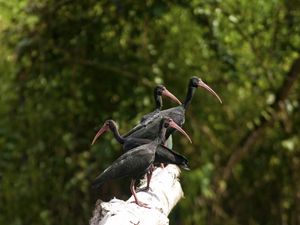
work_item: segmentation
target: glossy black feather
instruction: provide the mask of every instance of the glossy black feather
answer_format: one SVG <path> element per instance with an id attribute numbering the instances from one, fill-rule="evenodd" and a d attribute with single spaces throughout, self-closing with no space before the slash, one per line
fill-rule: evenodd
<path id="1" fill-rule="evenodd" d="M 108 180 L 116 179 L 124 177 L 130 177 L 135 180 L 148 171 L 150 167 L 154 163 L 156 149 L 158 145 L 164 142 L 164 138 L 166 130 L 170 122 L 173 122 L 169 118 L 165 118 L 160 121 L 159 131 L 156 136 L 155 140 L 151 141 L 150 143 L 139 146 L 126 152 L 122 155 L 116 160 L 106 169 L 98 176 L 96 178 L 92 185 L 95 189 Z"/>
<path id="2" fill-rule="evenodd" d="M 179 166 L 183 168 L 184 169 L 189 170 L 188 164 L 188 160 L 182 155 L 162 145 L 158 145 L 156 149 L 155 159 L 154 161 L 154 165 L 158 166 L 162 163 L 167 164 L 174 164 Z"/>
<path id="3" fill-rule="evenodd" d="M 197 84 L 200 79 L 196 77 L 192 77 L 189 82 L 186 97 L 183 105 L 182 105 L 165 110 L 163 110 L 151 117 L 135 126 L 134 128 L 124 135 L 122 136 L 125 137 L 129 137 L 142 138 L 151 139 L 155 138 L 155 134 L 158 130 L 159 122 L 162 118 L 166 116 L 171 118 L 172 119 L 180 126 L 184 125 L 185 119 L 185 112 L 188 107 L 190 104 L 195 92 L 195 89 L 198 87 Z M 174 129 L 167 130 L 167 134 L 166 138 L 168 138 L 174 131 Z"/>
<path id="4" fill-rule="evenodd" d="M 155 142 L 151 142 L 151 143 L 137 147 L 131 151 L 127 152 L 122 155 L 116 160 L 106 169 L 98 176 L 96 178 L 92 185 L 93 188 L 96 188 L 100 186 L 108 180 L 111 180 L 130 176 L 134 179 L 137 179 L 147 172 L 149 168 L 154 161 L 155 157 L 155 149 L 157 144 Z"/>

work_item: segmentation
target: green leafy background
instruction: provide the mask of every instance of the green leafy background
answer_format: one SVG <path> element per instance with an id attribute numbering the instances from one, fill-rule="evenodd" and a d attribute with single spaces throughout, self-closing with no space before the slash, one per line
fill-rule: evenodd
<path id="1" fill-rule="evenodd" d="M 175 138 L 174 148 L 190 158 L 191 172 L 182 172 L 181 181 L 185 196 L 170 214 L 170 224 L 263 225 L 290 224 L 300 224 L 300 137 L 299 133 L 300 115 L 299 111 L 300 37 L 300 4 L 298 0 L 227 0 L 158 1 L 82 0 L 0 0 L 0 217 L 0 224 L 22 225 L 87 224 L 97 198 L 108 200 L 115 196 L 125 200 L 129 195 L 129 180 L 106 183 L 100 190 L 92 190 L 90 186 L 92 179 L 120 155 L 121 148 L 108 133 L 91 148 L 90 143 L 97 129 L 108 117 L 116 120 L 123 134 L 138 122 L 142 115 L 154 109 L 152 94 L 155 84 L 162 83 L 181 100 L 185 97 L 187 82 L 191 76 L 199 76 L 219 94 L 223 101 L 222 105 L 203 90 L 197 90 L 191 106 L 187 113 L 185 128 L 193 139 L 192 145 L 180 136 Z M 165 99 L 164 108 L 175 105 Z"/>

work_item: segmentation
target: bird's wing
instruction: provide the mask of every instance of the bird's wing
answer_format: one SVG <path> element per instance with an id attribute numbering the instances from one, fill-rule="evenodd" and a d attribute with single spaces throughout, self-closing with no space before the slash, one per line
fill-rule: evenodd
<path id="1" fill-rule="evenodd" d="M 122 155 L 116 160 L 106 169 L 98 176 L 96 178 L 92 185 L 96 188 L 100 186 L 100 185 L 108 180 L 116 179 L 128 176 L 135 176 L 146 171 L 149 166 L 153 163 L 154 157 L 153 151 L 149 150 L 148 145 L 143 145 L 131 151 L 127 152 Z"/>
<path id="2" fill-rule="evenodd" d="M 175 164 L 181 166 L 186 169 L 188 169 L 188 161 L 185 156 L 182 155 L 162 145 L 158 145 L 156 149 L 155 159 L 155 163 L 160 164 L 160 163 Z"/>
<path id="3" fill-rule="evenodd" d="M 126 137 L 143 138 L 153 140 L 157 137 L 157 135 L 159 128 L 159 124 L 162 118 L 160 115 L 161 114 L 156 114 L 156 116 L 152 118 L 152 119 L 148 121 L 144 121 L 144 122 L 138 125 L 130 131 L 125 135 L 123 136 Z"/>
<path id="4" fill-rule="evenodd" d="M 130 131 L 123 135 L 124 138 L 126 138 L 130 136 L 134 133 L 145 127 L 146 126 L 140 123 L 138 124 L 130 130 Z"/>
<path id="5" fill-rule="evenodd" d="M 134 128 L 124 135 L 122 136 L 125 138 L 130 137 L 141 138 L 145 138 L 153 140 L 157 135 L 159 127 L 159 124 L 162 118 L 166 116 L 172 118 L 174 122 L 178 124 L 181 127 L 184 122 L 184 115 L 185 111 L 183 107 L 179 106 L 168 109 L 160 111 L 151 117 L 148 118 L 134 127 Z M 169 130 L 167 137 L 168 137 L 170 132 L 171 134 L 174 130 L 173 128 L 171 133 L 170 131 Z"/>
<path id="6" fill-rule="evenodd" d="M 154 111 L 148 114 L 144 115 L 141 119 L 140 123 L 144 123 L 148 121 L 149 121 L 149 118 L 150 120 L 152 116 L 153 118 L 158 112 L 159 114 L 159 110 L 154 110 Z"/>
<path id="7" fill-rule="evenodd" d="M 163 109 L 160 113 L 162 117 L 166 117 L 165 116 L 172 118 L 172 120 L 180 126 L 182 126 L 184 124 L 185 114 L 185 110 L 182 106 L 179 106 L 164 110 Z"/>
<path id="8" fill-rule="evenodd" d="M 123 148 L 125 152 L 126 152 L 142 145 L 150 143 L 153 140 L 142 138 L 134 138 L 128 137 L 123 145 Z"/>

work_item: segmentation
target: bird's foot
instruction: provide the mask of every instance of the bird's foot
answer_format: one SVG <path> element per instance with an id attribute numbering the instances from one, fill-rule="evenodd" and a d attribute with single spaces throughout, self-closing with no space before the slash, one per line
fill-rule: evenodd
<path id="1" fill-rule="evenodd" d="M 133 201 L 130 203 L 136 203 L 138 206 L 150 209 L 151 207 L 148 206 L 148 204 L 138 201 Z"/>
<path id="2" fill-rule="evenodd" d="M 137 190 L 138 192 L 143 191 L 147 192 L 148 191 L 150 190 L 151 191 L 153 190 L 149 187 L 151 186 L 145 186 L 147 187 L 138 188 Z"/>
<path id="3" fill-rule="evenodd" d="M 165 167 L 164 163 L 161 163 L 160 166 L 163 170 Z"/>
<path id="4" fill-rule="evenodd" d="M 154 171 L 158 168 L 160 167 L 154 167 L 153 170 Z"/>

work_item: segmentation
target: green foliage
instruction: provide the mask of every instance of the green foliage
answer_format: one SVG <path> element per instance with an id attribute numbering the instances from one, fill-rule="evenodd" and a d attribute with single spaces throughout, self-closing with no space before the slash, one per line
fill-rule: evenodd
<path id="1" fill-rule="evenodd" d="M 221 106 L 213 97 L 199 89 L 187 114 L 185 129 L 193 136 L 193 145 L 188 144 L 184 139 L 175 138 L 174 148 L 183 153 L 190 159 L 192 171 L 182 173 L 182 181 L 185 197 L 171 215 L 171 224 L 299 224 L 300 158 L 299 125 L 299 80 L 286 100 L 281 104 L 282 108 L 271 125 L 266 127 L 262 137 L 258 137 L 249 154 L 233 168 L 231 178 L 223 181 L 220 176 L 230 157 L 243 141 L 243 137 L 262 123 L 259 119 L 262 114 L 268 122 L 272 115 L 272 104 L 295 58 L 299 57 L 300 45 L 300 5 L 297 0 L 285 1 L 210 0 L 202 1 L 145 1 L 141 2 L 123 1 L 85 1 L 51 0 L 43 1 L 0 1 L 0 116 L 0 224 L 17 224 L 86 224 L 90 217 L 97 197 L 106 200 L 114 196 L 125 199 L 129 192 L 126 181 L 109 183 L 96 191 L 91 190 L 90 181 L 114 159 L 120 154 L 120 147 L 109 134 L 97 141 L 97 145 L 91 148 L 90 143 L 97 128 L 108 118 L 118 121 L 121 132 L 125 132 L 138 122 L 141 116 L 153 109 L 152 90 L 156 83 L 163 83 L 179 98 L 184 99 L 188 79 L 194 75 L 199 76 L 219 93 L 224 102 Z M 224 190 L 224 195 L 216 192 L 216 186 Z M 164 108 L 174 105 L 164 100 Z"/>

